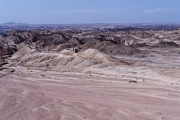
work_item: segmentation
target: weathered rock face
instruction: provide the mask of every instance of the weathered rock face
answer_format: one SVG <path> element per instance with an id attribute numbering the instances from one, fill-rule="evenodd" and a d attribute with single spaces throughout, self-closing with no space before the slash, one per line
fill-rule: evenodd
<path id="1" fill-rule="evenodd" d="M 17 51 L 16 47 L 12 46 L 6 46 L 2 44 L 0 44 L 0 57 L 6 55 L 11 55 Z"/>
<path id="2" fill-rule="evenodd" d="M 0 71 L 2 69 L 2 65 L 6 64 L 7 63 L 4 59 L 3 61 L 3 58 L 0 58 Z"/>
<path id="3" fill-rule="evenodd" d="M 36 34 L 34 35 L 33 36 L 33 37 L 28 39 L 29 42 L 32 43 L 33 43 L 38 46 L 43 46 L 44 47 L 53 45 L 57 45 L 65 43 L 65 42 L 69 40 L 64 36 L 60 34 L 56 34 L 44 35 L 40 35 Z"/>
<path id="4" fill-rule="evenodd" d="M 132 55 L 140 52 L 141 51 L 131 46 L 127 46 L 122 44 L 118 44 L 117 42 L 111 41 L 104 41 L 96 40 L 92 40 L 85 43 L 85 44 L 81 46 L 83 50 L 85 50 L 89 48 L 92 48 L 100 50 L 102 52 L 107 53 L 105 54 L 118 55 Z"/>
<path id="5" fill-rule="evenodd" d="M 180 46 L 174 42 L 170 42 L 160 41 L 159 43 L 154 46 L 155 47 L 162 48 L 166 48 L 164 47 L 168 48 L 170 47 L 174 48 L 178 48 Z"/>

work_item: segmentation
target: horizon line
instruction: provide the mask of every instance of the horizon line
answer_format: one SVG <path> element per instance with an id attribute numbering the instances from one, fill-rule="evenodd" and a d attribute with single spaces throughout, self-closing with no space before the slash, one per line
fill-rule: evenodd
<path id="1" fill-rule="evenodd" d="M 0 23 L 0 25 L 77 25 L 81 24 L 79 25 L 83 24 L 81 25 L 85 24 L 180 24 L 180 22 L 133 22 L 135 23 L 131 22 L 129 22 L 125 23 L 127 22 L 113 23 L 106 23 L 108 22 L 104 23 L 103 22 L 101 23 L 100 22 L 94 23 L 31 23 L 17 22 L 7 22 L 5 23 Z"/>

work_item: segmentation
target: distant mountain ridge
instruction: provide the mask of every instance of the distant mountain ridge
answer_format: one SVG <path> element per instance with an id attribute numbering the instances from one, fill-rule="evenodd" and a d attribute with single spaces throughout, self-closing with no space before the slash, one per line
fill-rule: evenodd
<path id="1" fill-rule="evenodd" d="M 21 24 L 25 24 L 27 23 L 23 23 L 19 22 L 18 23 L 14 22 L 8 22 L 3 24 L 14 25 Z"/>

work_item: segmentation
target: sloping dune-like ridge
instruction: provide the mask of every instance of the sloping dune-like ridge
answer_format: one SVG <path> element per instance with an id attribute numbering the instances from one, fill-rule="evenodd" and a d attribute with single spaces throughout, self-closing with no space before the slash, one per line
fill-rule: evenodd
<path id="1" fill-rule="evenodd" d="M 43 52 L 39 52 L 34 49 L 32 49 L 28 47 L 25 47 L 23 48 L 14 54 L 11 58 L 11 60 L 18 61 L 20 65 L 32 66 L 41 67 L 59 67 L 63 66 L 70 67 L 81 67 L 79 68 L 85 67 L 92 66 L 100 63 L 100 61 L 93 59 L 85 58 L 80 56 L 72 55 L 66 55 L 59 53 Z"/>
<path id="2" fill-rule="evenodd" d="M 77 55 L 87 59 L 93 60 L 101 62 L 108 63 L 112 65 L 117 65 L 124 64 L 124 63 L 117 59 L 111 56 L 101 52 L 95 49 L 88 49 L 84 51 L 78 53 Z"/>
<path id="3" fill-rule="evenodd" d="M 21 59 L 21 63 L 24 65 L 40 67 L 58 67 L 62 66 L 71 67 L 84 67 L 91 66 L 97 64 L 97 62 L 96 61 L 92 61 L 84 59 L 80 57 L 74 56 L 70 56 L 57 53 L 41 53 L 37 52 L 32 54 L 31 54 L 28 56 L 22 57 Z"/>
<path id="4" fill-rule="evenodd" d="M 14 55 L 10 58 L 13 60 L 18 60 L 33 53 L 38 51 L 34 49 L 29 48 L 31 47 L 25 46 L 24 47 L 20 49 L 20 50 L 13 54 Z"/>

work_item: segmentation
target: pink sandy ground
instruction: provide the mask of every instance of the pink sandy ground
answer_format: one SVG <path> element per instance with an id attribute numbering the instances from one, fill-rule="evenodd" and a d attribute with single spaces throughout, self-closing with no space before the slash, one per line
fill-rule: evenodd
<path id="1" fill-rule="evenodd" d="M 49 78 L 42 77 L 41 79 L 34 77 L 22 77 L 14 75 L 10 75 L 0 78 L 0 120 L 180 120 L 180 95 L 179 91 L 163 88 L 156 86 L 152 86 L 143 84 L 124 82 L 120 80 L 94 76 L 73 75 L 62 75 L 56 80 Z"/>

